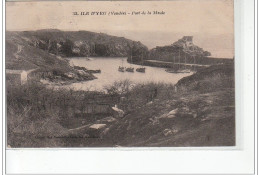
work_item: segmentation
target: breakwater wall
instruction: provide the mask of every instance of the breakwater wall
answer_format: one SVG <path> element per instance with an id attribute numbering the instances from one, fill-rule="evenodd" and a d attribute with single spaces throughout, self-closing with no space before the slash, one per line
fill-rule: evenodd
<path id="1" fill-rule="evenodd" d="M 177 63 L 173 64 L 172 62 L 168 62 L 155 60 L 145 60 L 144 63 L 144 65 L 149 66 L 155 67 L 170 68 L 174 68 L 178 69 L 179 68 L 184 69 L 197 70 L 202 68 L 209 67 L 210 65 L 194 64 Z"/>

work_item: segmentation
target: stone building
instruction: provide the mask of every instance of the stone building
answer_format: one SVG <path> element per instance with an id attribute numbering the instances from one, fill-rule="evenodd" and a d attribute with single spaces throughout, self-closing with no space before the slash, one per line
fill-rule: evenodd
<path id="1" fill-rule="evenodd" d="M 193 36 L 184 36 L 182 39 L 184 42 L 186 48 L 189 47 L 193 46 Z"/>
<path id="2" fill-rule="evenodd" d="M 22 85 L 26 83 L 28 79 L 28 73 L 24 70 L 12 70 L 6 69 L 6 82 L 13 85 Z"/>

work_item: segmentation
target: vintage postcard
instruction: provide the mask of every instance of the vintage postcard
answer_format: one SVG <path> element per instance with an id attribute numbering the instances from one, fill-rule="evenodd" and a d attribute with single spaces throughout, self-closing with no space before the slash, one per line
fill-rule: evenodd
<path id="1" fill-rule="evenodd" d="M 175 1 L 46 1 L 6 2 L 5 62 L 6 72 L 6 101 L 7 143 L 8 148 L 111 147 L 203 147 L 236 146 L 235 118 L 234 33 L 234 0 L 179 0 Z"/>

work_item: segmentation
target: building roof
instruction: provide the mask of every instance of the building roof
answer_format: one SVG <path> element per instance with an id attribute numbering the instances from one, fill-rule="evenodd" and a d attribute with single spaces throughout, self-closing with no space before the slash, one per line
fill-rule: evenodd
<path id="1" fill-rule="evenodd" d="M 6 74 L 20 74 L 24 71 L 22 70 L 14 70 L 6 69 Z"/>

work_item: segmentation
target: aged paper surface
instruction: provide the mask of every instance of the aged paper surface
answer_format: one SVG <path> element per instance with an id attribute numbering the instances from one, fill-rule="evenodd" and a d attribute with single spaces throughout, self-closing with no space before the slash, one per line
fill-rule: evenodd
<path id="1" fill-rule="evenodd" d="M 6 79 L 7 101 L 7 143 L 9 148 L 26 147 L 165 147 L 218 146 L 235 146 L 235 127 L 234 48 L 234 13 L 232 0 L 182 0 L 178 1 L 84 1 L 12 2 L 6 2 Z"/>

